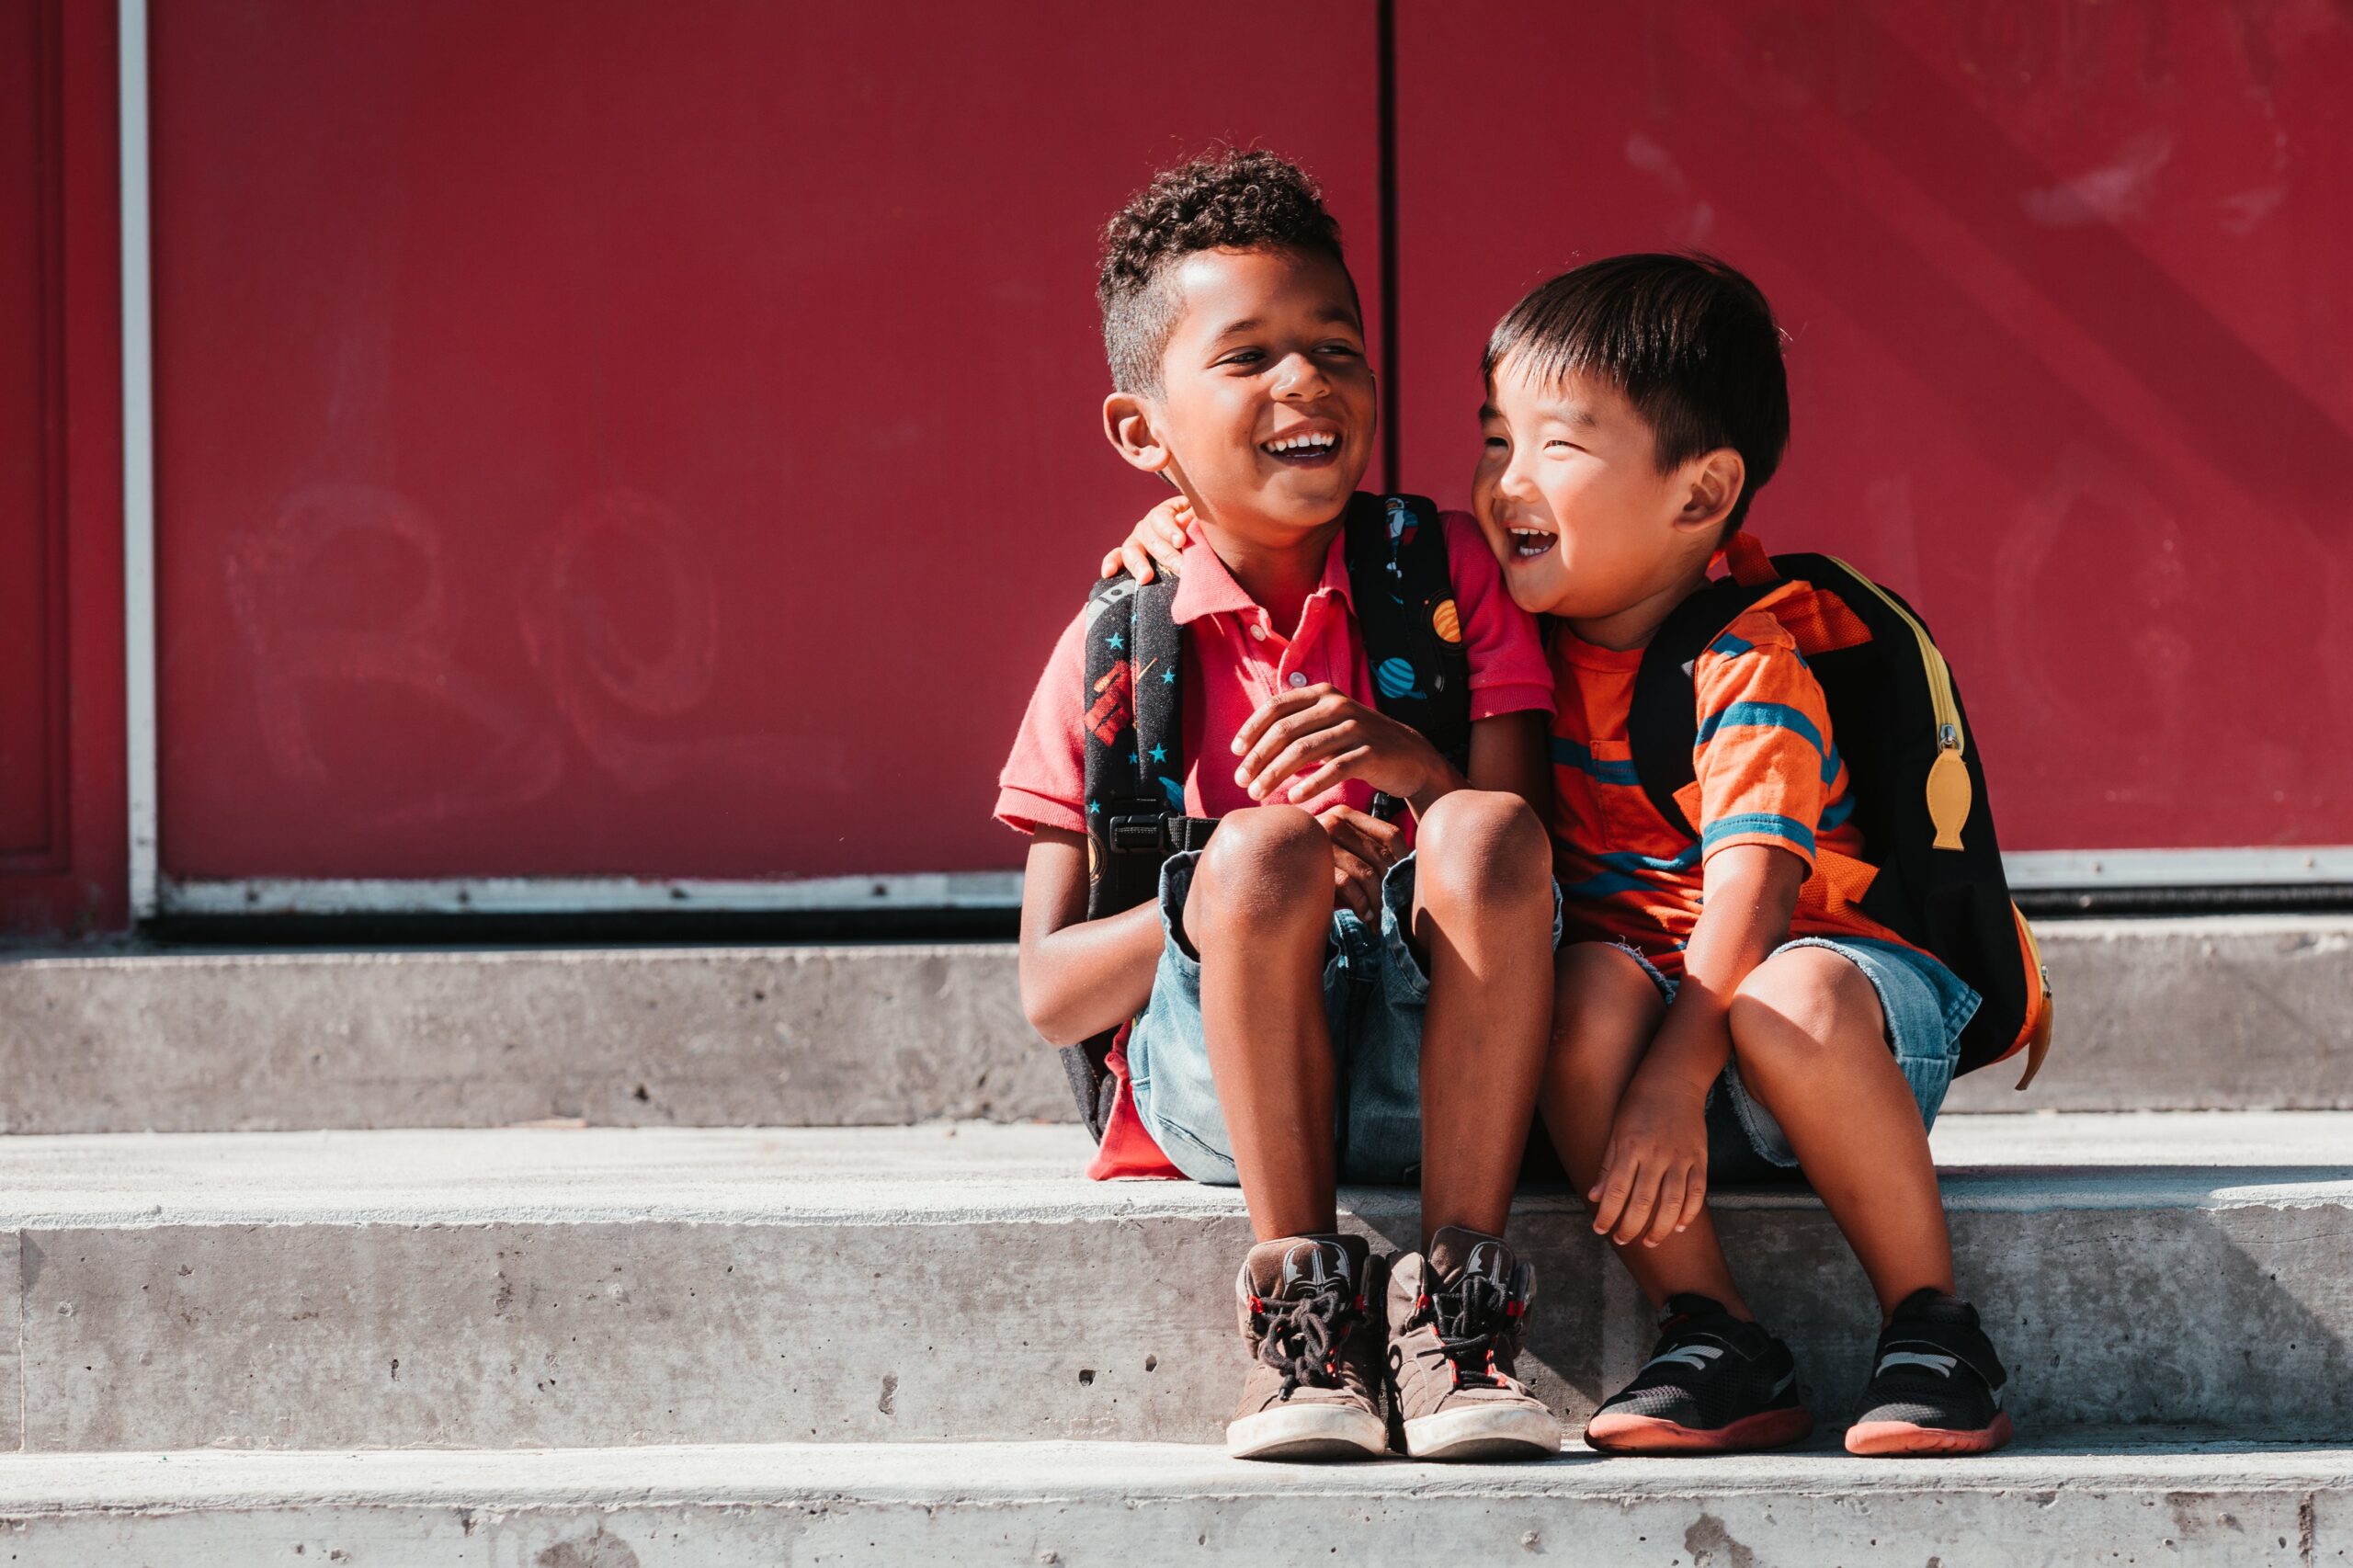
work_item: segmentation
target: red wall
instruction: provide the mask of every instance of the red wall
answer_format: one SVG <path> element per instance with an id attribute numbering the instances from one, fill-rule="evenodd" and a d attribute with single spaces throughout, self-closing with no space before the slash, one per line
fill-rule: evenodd
<path id="1" fill-rule="evenodd" d="M 1016 844 L 985 820 L 992 782 L 1028 685 L 1099 550 L 1154 494 L 1103 449 L 1091 290 L 1092 231 L 1154 165 L 1222 136 L 1278 146 L 1323 175 L 1378 296 L 1378 38 L 1369 2 L 1288 7 L 1273 49 L 1264 7 L 1226 0 L 1166 17 L 1097 4 L 578 6 L 177 0 L 152 7 L 163 858 L 175 877 L 608 874 L 751 877 L 1004 866 Z M 1881 4 L 1460 1 L 1394 7 L 1403 478 L 1459 500 L 1472 454 L 1477 345 L 1518 291 L 1575 258 L 1630 247 L 1708 246 L 1756 273 L 1790 329 L 1797 444 L 1756 517 L 1768 543 L 1837 549 L 1915 595 L 1961 669 L 2015 847 L 2353 843 L 2353 563 L 2338 477 L 2353 470 L 2352 20 L 2330 3 Z M 0 924 L 52 927 L 120 920 L 123 858 L 111 6 L 1 2 L 0 170 Z"/>
<path id="2" fill-rule="evenodd" d="M 1404 481 L 1460 499 L 1474 452 L 1478 350 L 1494 321 L 1523 289 L 1578 259 L 1626 250 L 1704 246 L 1748 269 L 1775 301 L 1788 335 L 1796 431 L 1788 461 L 1750 519 L 1769 547 L 1840 552 L 1912 596 L 1953 658 L 1994 776 L 2006 848 L 2353 843 L 2353 18 L 2322 1 L 2242 8 L 2200 3 L 1763 5 L 1736 0 L 1562 6 L 1535 0 L 1460 0 L 1398 9 Z"/>
<path id="3" fill-rule="evenodd" d="M 1014 861 L 1017 840 L 987 819 L 995 778 L 1029 686 L 1109 536 L 1155 497 L 1097 433 L 1105 384 L 1092 300 L 1094 230 L 1155 165 L 1221 137 L 1267 140 L 1319 171 L 1377 289 L 1376 32 L 1368 4 L 1287 6 L 1279 29 L 1312 53 L 1233 44 L 1266 33 L 1269 14 L 1245 0 L 1188 6 L 1184 20 L 1091 0 L 1012 6 L 724 4 L 487 7 L 461 0 L 324 6 L 177 0 L 153 12 L 163 858 L 174 876 L 639 873 L 730 877 L 974 869 Z"/>
<path id="4" fill-rule="evenodd" d="M 0 0 L 0 930 L 55 935 L 119 927 L 125 919 L 119 320 L 113 8 L 46 0 Z"/>

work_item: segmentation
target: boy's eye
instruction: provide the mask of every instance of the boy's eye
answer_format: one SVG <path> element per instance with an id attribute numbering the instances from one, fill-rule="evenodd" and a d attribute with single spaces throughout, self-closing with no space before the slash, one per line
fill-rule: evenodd
<path id="1" fill-rule="evenodd" d="M 1496 436 L 1484 437 L 1484 445 L 1490 449 L 1499 449 L 1508 445 L 1507 440 L 1504 437 Z"/>

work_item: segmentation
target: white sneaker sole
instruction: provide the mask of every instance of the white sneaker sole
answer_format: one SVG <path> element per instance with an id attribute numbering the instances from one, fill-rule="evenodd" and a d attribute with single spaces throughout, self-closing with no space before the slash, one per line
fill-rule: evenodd
<path id="1" fill-rule="evenodd" d="M 1407 1453 L 1413 1458 L 1438 1461 L 1480 1461 L 1528 1460 L 1559 1453 L 1563 1439 L 1561 1423 L 1546 1409 L 1517 1404 L 1475 1405 L 1407 1420 L 1403 1425 Z"/>
<path id="2" fill-rule="evenodd" d="M 1279 1407 L 1233 1421 L 1227 1427 L 1227 1448 L 1232 1458 L 1255 1460 L 1326 1461 L 1380 1458 L 1387 1453 L 1386 1424 L 1373 1413 L 1329 1403 Z"/>

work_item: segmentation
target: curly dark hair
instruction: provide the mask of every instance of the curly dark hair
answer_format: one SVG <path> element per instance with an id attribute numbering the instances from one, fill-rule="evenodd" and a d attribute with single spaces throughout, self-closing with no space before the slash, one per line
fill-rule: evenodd
<path id="1" fill-rule="evenodd" d="M 1268 151 L 1230 149 L 1161 171 L 1110 220 L 1102 233 L 1103 251 L 1097 289 L 1106 349 L 1115 388 L 1124 392 L 1153 393 L 1160 389 L 1163 354 L 1178 317 L 1178 302 L 1165 280 L 1170 269 L 1186 256 L 1208 249 L 1270 247 L 1327 256 L 1346 269 L 1338 225 L 1324 206 L 1319 186 L 1298 166 Z"/>

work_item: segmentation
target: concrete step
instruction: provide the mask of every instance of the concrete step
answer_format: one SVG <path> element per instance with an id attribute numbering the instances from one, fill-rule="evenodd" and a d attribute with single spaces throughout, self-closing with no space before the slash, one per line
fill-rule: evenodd
<path id="1" fill-rule="evenodd" d="M 1 1291 L 0 1442 L 37 1452 L 227 1446 L 303 1448 L 1056 1438 L 1209 1441 L 1221 1433 L 1242 1364 L 1227 1292 L 1250 1233 L 1236 1192 L 1177 1183 L 1091 1184 L 1074 1176 L 1086 1146 L 1074 1129 L 967 1124 L 905 1130 L 404 1131 L 36 1138 L 0 1141 L 0 1232 L 17 1235 L 17 1289 Z M 2165 1422 L 2262 1437 L 2353 1441 L 2353 1119 L 2325 1113 L 1949 1118 L 1937 1131 L 1961 1273 L 2016 1374 L 2010 1402 L 2024 1425 Z M 1861 1275 L 1813 1199 L 1779 1189 L 1722 1195 L 1727 1242 L 1761 1312 L 1792 1342 L 1825 1423 L 1849 1412 L 1876 1325 Z M 1536 1388 L 1574 1424 L 1648 1354 L 1647 1313 L 1567 1194 L 1526 1194 L 1513 1233 L 1542 1273 L 1527 1366 Z M 1346 1195 L 1347 1224 L 1397 1246 L 1415 1239 L 1414 1194 L 1362 1188 Z"/>
<path id="2" fill-rule="evenodd" d="M 0 1131 L 20 1132 L 274 1131 L 326 1127 L 500 1126 L 560 1118 L 604 1126 L 895 1125 L 938 1119 L 1070 1120 L 1073 1111 L 1058 1066 L 1020 1016 L 1010 946 L 975 945 L 763 949 L 669 948 L 21 956 L 0 965 Z M 2353 1108 L 2353 918 L 2285 917 L 2049 922 L 2041 933 L 2062 1007 L 2058 1046 L 2030 1095 L 2013 1096 L 2008 1068 L 1965 1078 L 1952 1102 L 1963 1109 Z"/>
<path id="3" fill-rule="evenodd" d="M 1605 1459 L 1578 1450 L 1540 1465 L 1441 1467 L 1388 1460 L 1349 1467 L 1251 1465 L 1195 1446 L 1103 1443 L 659 1448 L 525 1452 L 192 1453 L 13 1457 L 0 1460 L 0 1537 L 17 1568 L 109 1563 L 243 1568 L 256 1562 L 485 1564 L 485 1568 L 766 1568 L 774 1562 L 1006 1564 L 1006 1568 L 1245 1562 L 1256 1568 L 1329 1562 L 1537 1562 L 1602 1568 L 1745 1568 L 1925 1561 L 1947 1568 L 2013 1568 L 2080 1563 L 2324 1564 L 2353 1557 L 2353 1448 L 2259 1448 L 2131 1434 L 2058 1432 L 1985 1458 L 1904 1464 L 1824 1451 L 1704 1460 Z"/>

